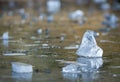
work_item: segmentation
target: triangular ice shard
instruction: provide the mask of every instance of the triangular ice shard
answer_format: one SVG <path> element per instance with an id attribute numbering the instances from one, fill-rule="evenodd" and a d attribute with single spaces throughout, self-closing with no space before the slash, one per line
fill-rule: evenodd
<path id="1" fill-rule="evenodd" d="M 84 33 L 82 40 L 82 41 L 80 45 L 80 46 L 76 52 L 76 53 L 78 56 L 89 57 L 102 57 L 103 51 L 97 44 L 95 38 L 96 33 L 94 31 L 88 30 Z"/>

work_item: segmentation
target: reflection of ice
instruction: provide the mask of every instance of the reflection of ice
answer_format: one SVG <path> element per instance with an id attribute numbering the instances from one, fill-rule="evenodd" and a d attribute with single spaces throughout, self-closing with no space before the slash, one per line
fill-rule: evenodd
<path id="1" fill-rule="evenodd" d="M 83 64 L 87 64 L 85 65 L 80 67 L 80 70 L 83 72 L 90 72 L 97 71 L 99 67 L 101 67 L 103 63 L 103 62 L 102 58 L 86 58 L 80 57 L 82 58 L 78 58 L 77 61 L 78 62 Z"/>
<path id="2" fill-rule="evenodd" d="M 25 81 L 31 81 L 32 79 L 32 73 L 18 73 L 12 72 L 12 78 L 18 80 L 27 82 Z"/>
<path id="3" fill-rule="evenodd" d="M 66 79 L 68 79 L 74 81 L 80 78 L 81 78 L 81 74 L 77 73 L 63 73 L 63 77 Z"/>
<path id="4" fill-rule="evenodd" d="M 4 43 L 2 43 L 5 47 L 9 47 L 8 46 L 9 41 L 8 40 L 3 40 L 2 42 Z"/>
<path id="5" fill-rule="evenodd" d="M 77 64 L 72 65 L 74 64 L 67 65 L 65 68 L 64 66 L 62 70 L 63 74 L 63 77 L 70 80 L 77 80 L 81 78 L 83 81 L 84 82 L 90 82 L 94 79 L 97 78 L 98 73 L 97 75 L 97 73 L 98 69 L 102 66 L 103 62 L 102 58 L 85 58 L 81 57 L 79 58 L 78 58 L 76 63 L 81 63 L 79 64 L 81 65 Z M 73 68 L 72 69 L 72 70 L 69 69 Z"/>

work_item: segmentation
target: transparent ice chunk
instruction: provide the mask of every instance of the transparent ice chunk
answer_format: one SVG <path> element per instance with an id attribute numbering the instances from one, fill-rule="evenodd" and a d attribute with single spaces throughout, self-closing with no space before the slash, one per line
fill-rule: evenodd
<path id="1" fill-rule="evenodd" d="M 76 52 L 76 53 L 78 56 L 89 57 L 102 57 L 103 51 L 97 44 L 95 38 L 96 33 L 94 31 L 88 30 L 84 33 L 82 40 L 82 41 L 80 45 L 80 46 Z"/>
<path id="2" fill-rule="evenodd" d="M 18 73 L 29 73 L 33 72 L 32 65 L 24 63 L 18 62 L 12 62 L 12 71 Z"/>

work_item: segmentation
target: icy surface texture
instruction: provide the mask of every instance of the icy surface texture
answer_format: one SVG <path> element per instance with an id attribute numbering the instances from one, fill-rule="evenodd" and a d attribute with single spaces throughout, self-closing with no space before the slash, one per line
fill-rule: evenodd
<path id="1" fill-rule="evenodd" d="M 28 73 L 33 72 L 32 65 L 27 64 L 18 62 L 12 62 L 12 71 L 18 73 Z"/>
<path id="2" fill-rule="evenodd" d="M 97 44 L 95 38 L 96 33 L 94 31 L 88 30 L 84 33 L 81 44 L 80 45 L 80 46 L 76 52 L 77 55 L 85 57 L 102 57 L 103 51 Z"/>
<path id="3" fill-rule="evenodd" d="M 60 1 L 58 0 L 48 0 L 47 3 L 47 10 L 49 14 L 54 14 L 58 12 L 59 12 L 61 5 Z"/>

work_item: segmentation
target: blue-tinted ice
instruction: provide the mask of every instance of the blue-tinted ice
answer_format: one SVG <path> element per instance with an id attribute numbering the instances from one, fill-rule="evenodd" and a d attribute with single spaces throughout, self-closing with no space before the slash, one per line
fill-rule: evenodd
<path id="1" fill-rule="evenodd" d="M 58 0 L 48 0 L 46 4 L 47 4 L 47 12 L 50 14 L 54 14 L 58 12 L 59 12 L 61 5 L 60 1 Z"/>
<path id="2" fill-rule="evenodd" d="M 96 77 L 98 71 L 101 66 L 102 66 L 103 62 L 102 58 L 87 58 L 81 57 L 77 59 L 76 64 L 71 64 L 64 67 L 63 67 L 62 71 L 63 77 L 67 79 L 74 80 L 81 78 L 82 78 L 83 82 L 85 81 L 86 82 L 91 82 L 88 80 L 92 80 L 98 77 Z M 81 64 L 78 64 L 79 63 Z"/>
<path id="3" fill-rule="evenodd" d="M 102 57 L 103 53 L 103 51 L 97 44 L 95 39 L 95 35 L 98 34 L 93 31 L 89 30 L 87 30 L 84 34 L 82 40 L 82 41 L 80 45 L 80 46 L 76 52 L 76 53 L 78 56 L 89 57 Z"/>

